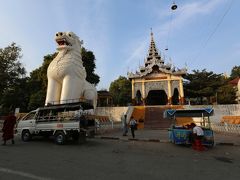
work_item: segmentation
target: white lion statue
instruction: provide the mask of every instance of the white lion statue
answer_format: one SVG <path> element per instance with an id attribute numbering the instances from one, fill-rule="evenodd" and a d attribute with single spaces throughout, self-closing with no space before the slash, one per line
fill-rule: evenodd
<path id="1" fill-rule="evenodd" d="M 48 82 L 46 99 L 45 104 L 59 103 L 62 104 L 68 102 L 71 100 L 78 100 L 82 97 L 87 100 L 90 100 L 95 108 L 97 103 L 97 92 L 95 86 L 86 81 L 86 71 L 83 65 L 81 54 L 81 46 L 83 42 L 79 40 L 79 37 L 72 32 L 58 32 L 55 36 L 55 40 L 57 44 L 58 55 L 57 55 L 50 64 L 48 68 L 47 73 Z"/>

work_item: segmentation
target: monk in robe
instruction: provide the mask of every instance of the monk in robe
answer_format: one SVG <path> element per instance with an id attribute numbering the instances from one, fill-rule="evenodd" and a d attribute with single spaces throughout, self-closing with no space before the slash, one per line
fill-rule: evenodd
<path id="1" fill-rule="evenodd" d="M 12 144 L 14 144 L 14 129 L 16 122 L 16 117 L 12 114 L 11 114 L 7 116 L 4 121 L 2 130 L 3 134 L 2 136 L 3 140 L 3 144 L 1 145 L 6 145 L 6 143 L 8 140 L 12 140 Z"/>

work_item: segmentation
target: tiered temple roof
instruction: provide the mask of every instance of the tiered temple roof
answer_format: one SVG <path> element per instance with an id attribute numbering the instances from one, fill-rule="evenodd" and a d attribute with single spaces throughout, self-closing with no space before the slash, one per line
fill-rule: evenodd
<path id="1" fill-rule="evenodd" d="M 169 63 L 168 64 L 164 64 L 164 59 L 162 58 L 160 52 L 159 54 L 155 44 L 153 36 L 153 34 L 151 31 L 151 39 L 150 46 L 148 51 L 148 55 L 145 60 L 145 65 L 139 67 L 139 71 L 134 72 L 136 73 L 128 72 L 128 78 L 130 79 L 141 78 L 147 76 L 148 74 L 155 73 L 163 73 L 177 75 L 182 75 L 186 74 L 187 70 L 186 68 L 178 69 L 176 71 L 175 67 L 171 66 L 173 65 Z"/>

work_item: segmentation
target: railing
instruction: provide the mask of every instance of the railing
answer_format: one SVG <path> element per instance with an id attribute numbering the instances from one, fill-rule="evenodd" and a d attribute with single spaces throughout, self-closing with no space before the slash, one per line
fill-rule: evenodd
<path id="1" fill-rule="evenodd" d="M 240 135 L 240 124 L 236 124 L 220 123 L 212 123 L 211 126 L 214 131 L 221 132 L 236 134 Z"/>
<path id="2" fill-rule="evenodd" d="M 95 119 L 96 125 L 96 130 L 97 134 L 98 132 L 100 133 L 115 129 L 120 128 L 121 128 L 121 122 L 115 122 L 107 117 L 105 118 L 97 118 Z"/>
<path id="3" fill-rule="evenodd" d="M 84 98 L 80 98 L 78 99 L 71 99 L 56 101 L 52 101 L 47 103 L 46 106 L 52 105 L 67 104 L 76 103 L 83 102 L 91 104 L 94 102 L 92 100 L 82 99 Z"/>

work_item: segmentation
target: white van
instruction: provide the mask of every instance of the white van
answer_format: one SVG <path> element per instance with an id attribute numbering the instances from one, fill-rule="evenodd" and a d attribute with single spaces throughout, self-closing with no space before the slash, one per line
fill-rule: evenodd
<path id="1" fill-rule="evenodd" d="M 79 103 L 64 104 L 48 106 L 42 107 L 30 112 L 26 115 L 18 122 L 17 129 L 18 134 L 19 134 L 24 142 L 29 141 L 35 136 L 54 136 L 55 142 L 58 144 L 65 144 L 67 140 L 71 139 L 77 142 L 81 137 L 81 140 L 85 140 L 86 136 L 93 137 L 95 132 L 95 119 L 87 119 L 85 112 L 93 108 L 91 105 L 81 102 L 77 102 Z"/>

